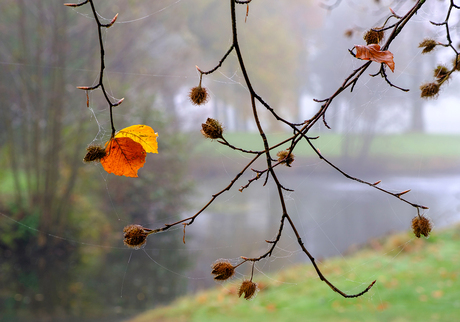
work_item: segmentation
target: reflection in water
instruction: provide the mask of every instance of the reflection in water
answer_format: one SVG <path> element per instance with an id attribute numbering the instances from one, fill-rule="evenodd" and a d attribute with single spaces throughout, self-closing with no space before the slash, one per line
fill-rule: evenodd
<path id="1" fill-rule="evenodd" d="M 354 182 L 337 175 L 323 176 L 283 175 L 283 184 L 296 191 L 285 193 L 289 213 L 294 221 L 308 250 L 317 259 L 342 255 L 350 246 L 362 244 L 375 237 L 380 237 L 393 232 L 409 230 L 411 221 L 417 211 L 409 205 L 365 185 Z M 188 276 L 207 277 L 191 283 L 191 289 L 214 285 L 210 273 L 210 265 L 219 258 L 238 260 L 239 256 L 260 256 L 268 247 L 265 241 L 274 237 L 279 229 L 281 208 L 277 196 L 277 192 L 269 182 L 266 187 L 254 186 L 240 193 L 237 186 L 219 199 L 187 230 L 190 237 L 187 244 L 196 261 L 195 269 Z M 460 219 L 460 176 L 415 177 L 379 177 L 382 181 L 381 186 L 395 192 L 412 189 L 406 196 L 408 200 L 430 207 L 426 214 L 434 221 L 434 230 Z M 271 258 L 258 264 L 259 268 L 264 272 L 275 271 L 298 262 L 308 262 L 308 258 L 301 252 L 291 228 L 285 225 L 281 243 Z M 226 186 L 228 178 L 223 176 L 210 178 L 199 183 L 196 190 L 201 192 L 201 202 L 206 202 L 218 189 Z M 244 267 L 239 273 L 249 274 L 249 265 L 246 273 Z"/>

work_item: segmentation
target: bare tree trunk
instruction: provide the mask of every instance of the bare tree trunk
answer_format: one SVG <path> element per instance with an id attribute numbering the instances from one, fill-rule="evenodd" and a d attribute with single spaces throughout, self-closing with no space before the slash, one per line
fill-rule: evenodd
<path id="1" fill-rule="evenodd" d="M 15 188 L 14 195 L 14 202 L 7 203 L 2 200 L 0 206 L 16 220 L 30 222 L 31 227 L 49 233 L 70 231 L 69 224 L 72 205 L 69 201 L 75 184 L 78 165 L 78 149 L 72 150 L 73 162 L 65 164 L 65 175 L 62 170 L 66 151 L 64 141 L 64 119 L 66 112 L 65 92 L 66 54 L 68 45 L 66 22 L 68 11 L 65 7 L 40 1 L 19 0 L 7 2 L 4 6 L 13 6 L 16 10 L 8 17 L 14 27 L 11 35 L 2 35 L 0 39 L 10 45 L 1 51 L 2 56 L 8 56 L 10 61 L 19 62 L 13 67 L 9 67 L 10 72 L 0 78 L 2 82 L 1 91 L 6 107 L 0 110 L 6 147 L 8 164 Z M 25 233 L 17 227 L 12 227 L 9 233 L 14 239 L 13 246 L 16 256 L 9 259 L 8 267 L 16 267 L 9 276 L 11 291 L 26 295 L 32 299 L 30 307 L 37 313 L 38 318 L 45 320 L 60 306 L 64 311 L 69 304 L 68 287 L 70 273 L 69 264 L 72 258 L 78 256 L 75 246 L 64 240 L 51 238 L 45 234 L 37 234 Z M 29 286 L 17 282 L 24 276 L 30 276 L 35 282 Z M 83 122 L 79 122 L 75 138 L 82 146 L 82 139 L 78 139 L 79 133 L 83 128 Z M 33 300 L 37 289 L 44 298 L 41 302 Z M 0 248 L 8 247 L 0 238 Z"/>

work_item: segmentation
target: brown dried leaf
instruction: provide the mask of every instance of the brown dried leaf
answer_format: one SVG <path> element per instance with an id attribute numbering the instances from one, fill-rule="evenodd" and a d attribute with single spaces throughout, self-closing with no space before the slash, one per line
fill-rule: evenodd
<path id="1" fill-rule="evenodd" d="M 394 72 L 395 64 L 393 59 L 393 55 L 389 50 L 383 51 L 380 50 L 380 45 L 376 44 L 369 45 L 355 45 L 356 51 L 356 57 L 360 59 L 366 60 L 370 60 L 379 63 L 384 63 L 390 68 L 392 72 Z"/>

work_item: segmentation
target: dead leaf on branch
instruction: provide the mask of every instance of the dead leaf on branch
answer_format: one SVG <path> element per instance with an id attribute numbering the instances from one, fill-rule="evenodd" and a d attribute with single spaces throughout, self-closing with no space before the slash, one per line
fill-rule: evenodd
<path id="1" fill-rule="evenodd" d="M 379 63 L 384 63 L 390 68 L 392 72 L 394 72 L 395 64 L 393 59 L 393 55 L 389 50 L 383 51 L 380 50 L 380 45 L 376 44 L 369 45 L 355 45 L 356 51 L 356 57 L 360 59 L 366 60 L 370 60 Z"/>

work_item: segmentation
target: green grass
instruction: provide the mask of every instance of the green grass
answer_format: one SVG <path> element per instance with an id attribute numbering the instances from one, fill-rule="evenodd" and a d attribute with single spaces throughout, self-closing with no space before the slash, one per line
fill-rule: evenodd
<path id="1" fill-rule="evenodd" d="M 254 278 L 262 287 L 256 298 L 250 302 L 237 297 L 236 292 L 240 280 L 234 280 L 210 290 L 191 296 L 181 298 L 169 306 L 148 311 L 134 318 L 129 322 L 164 321 L 316 321 L 458 321 L 460 314 L 460 226 L 444 231 L 435 231 L 433 236 L 428 239 L 418 239 L 410 237 L 407 233 L 392 236 L 384 240 L 374 241 L 370 246 L 350 257 L 330 259 L 320 263 L 320 267 L 327 278 L 338 287 L 349 293 L 359 292 L 376 278 L 376 284 L 368 293 L 359 298 L 345 299 L 335 293 L 315 275 L 311 265 L 302 265 L 285 270 L 269 278 L 258 275 Z"/>
<path id="2" fill-rule="evenodd" d="M 407 134 L 399 134 L 395 135 L 382 135 L 375 137 L 371 144 L 370 155 L 374 157 L 384 156 L 401 157 L 460 157 L 460 136 L 452 135 Z M 342 141 L 346 139 L 360 147 L 363 135 L 356 135 L 348 138 L 339 134 L 327 134 L 321 134 L 319 139 L 313 141 L 314 143 L 326 157 L 337 157 L 341 155 L 342 147 Z M 263 144 L 258 133 L 225 133 L 225 137 L 229 142 L 235 146 L 246 149 L 259 150 L 263 149 Z M 199 152 L 207 151 L 212 154 L 230 154 L 235 152 L 226 147 L 209 140 L 201 140 L 197 148 Z M 304 140 L 295 150 L 295 155 L 309 157 L 316 155 Z M 278 143 L 289 137 L 288 133 L 267 134 L 270 144 Z M 283 146 L 285 149 L 288 145 Z"/>

